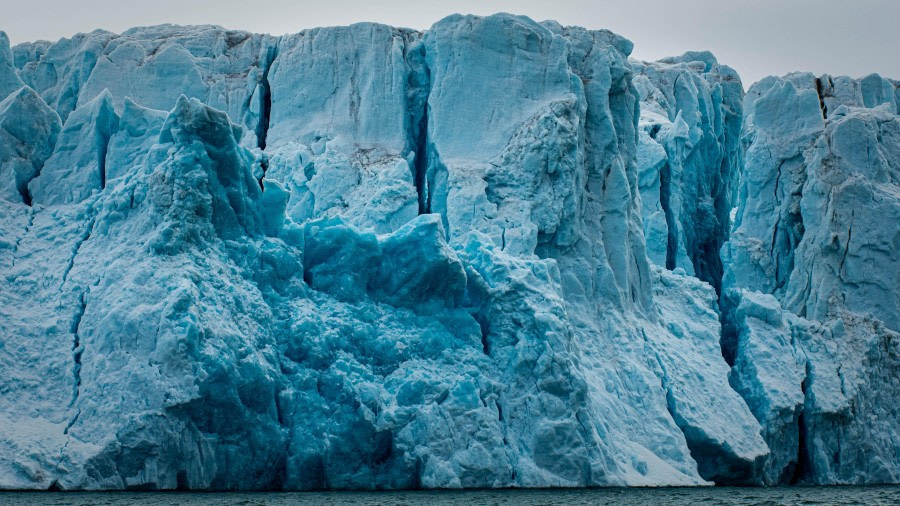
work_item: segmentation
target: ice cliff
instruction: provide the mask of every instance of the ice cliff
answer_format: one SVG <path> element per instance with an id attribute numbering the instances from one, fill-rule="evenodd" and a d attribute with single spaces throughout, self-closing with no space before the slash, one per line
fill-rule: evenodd
<path id="1" fill-rule="evenodd" d="M 898 83 L 874 76 L 859 80 L 800 74 L 760 81 L 745 95 L 737 73 L 704 52 L 648 63 L 629 60 L 632 43 L 617 35 L 505 15 L 450 16 L 424 32 L 371 24 L 316 29 L 276 38 L 206 26 L 136 28 L 120 34 L 98 31 L 52 42 L 0 46 L 0 489 L 256 489 L 496 487 L 900 482 L 900 442 L 896 442 L 898 375 L 898 247 L 900 131 Z"/>
<path id="2" fill-rule="evenodd" d="M 719 63 L 709 52 L 691 53 L 653 63 L 632 62 L 635 85 L 641 96 L 640 128 L 638 142 L 639 181 L 643 206 L 642 211 L 648 258 L 654 263 L 669 269 L 682 268 L 687 273 L 720 288 L 722 269 L 719 251 L 730 230 L 730 210 L 740 174 L 742 155 L 740 143 L 743 90 L 741 82 L 734 70 Z"/>
<path id="3" fill-rule="evenodd" d="M 751 87 L 746 95 L 743 135 L 746 156 L 731 238 L 721 252 L 725 270 L 721 306 L 724 313 L 723 354 L 733 365 L 731 383 L 744 397 L 762 425 L 772 453 L 761 475 L 765 482 L 806 481 L 821 483 L 898 482 L 900 453 L 896 438 L 898 419 L 892 400 L 900 390 L 898 343 L 900 324 L 900 226 L 900 117 L 898 111 L 900 84 L 874 75 L 858 80 L 803 74 L 764 79 Z"/>

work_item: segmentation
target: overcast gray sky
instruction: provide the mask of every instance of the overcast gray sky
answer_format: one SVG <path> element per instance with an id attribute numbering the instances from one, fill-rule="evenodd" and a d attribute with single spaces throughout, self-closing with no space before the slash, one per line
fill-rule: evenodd
<path id="1" fill-rule="evenodd" d="M 564 24 L 609 29 L 635 42 L 634 57 L 652 60 L 690 50 L 710 49 L 720 61 L 736 68 L 746 86 L 766 75 L 801 70 L 858 77 L 874 72 L 900 80 L 900 0 L 537 0 L 425 1 L 393 0 L 374 2 L 339 0 L 140 0 L 0 0 L 0 29 L 7 31 L 12 43 L 41 39 L 53 40 L 98 28 L 119 32 L 133 26 L 164 23 L 191 24 L 212 23 L 231 28 L 279 34 L 294 32 L 311 27 L 370 21 L 421 29 L 454 12 L 481 14 L 508 12 L 527 15 L 537 20 L 554 19 Z"/>

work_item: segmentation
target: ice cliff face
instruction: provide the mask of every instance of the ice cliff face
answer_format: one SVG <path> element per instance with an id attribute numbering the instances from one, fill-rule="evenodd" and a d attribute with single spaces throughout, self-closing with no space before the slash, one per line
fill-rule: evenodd
<path id="1" fill-rule="evenodd" d="M 720 288 L 722 269 L 719 251 L 730 230 L 730 210 L 740 173 L 742 154 L 740 143 L 743 89 L 737 74 L 729 67 L 722 65 L 708 52 L 691 53 L 653 63 L 632 62 L 635 84 L 641 95 L 641 108 L 638 153 L 643 219 L 648 258 L 653 262 L 669 269 L 682 268 L 687 273 Z"/>
<path id="2" fill-rule="evenodd" d="M 731 383 L 741 393 L 762 425 L 772 453 L 762 473 L 765 483 L 779 483 L 799 480 L 820 483 L 896 482 L 900 477 L 900 456 L 894 435 L 899 420 L 890 400 L 900 389 L 897 372 L 900 304 L 898 300 L 900 229 L 895 225 L 900 215 L 900 118 L 898 114 L 898 83 L 874 75 L 858 80 L 795 73 L 781 78 L 767 78 L 752 86 L 746 96 L 743 140 L 746 158 L 732 237 L 722 250 L 725 271 L 722 306 L 724 312 L 723 353 L 733 364 Z"/>
<path id="3" fill-rule="evenodd" d="M 892 440 L 898 419 L 889 402 L 897 386 L 897 231 L 872 219 L 897 215 L 897 86 L 891 80 L 793 77 L 761 81 L 744 97 L 738 75 L 705 52 L 649 63 L 628 61 L 632 43 L 614 34 L 500 15 L 448 17 L 424 33 L 372 24 L 317 29 L 276 38 L 209 27 L 151 27 L 15 46 L 0 36 L 0 308 L 0 488 L 176 488 L 261 489 L 658 485 L 718 483 L 879 482 L 900 480 L 900 447 Z"/>

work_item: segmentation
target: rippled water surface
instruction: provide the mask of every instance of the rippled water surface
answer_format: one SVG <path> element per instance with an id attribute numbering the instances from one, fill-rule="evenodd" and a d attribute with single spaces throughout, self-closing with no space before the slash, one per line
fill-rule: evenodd
<path id="1" fill-rule="evenodd" d="M 893 506 L 900 505 L 900 486 L 884 486 L 880 487 L 838 487 L 726 488 L 608 489 L 463 491 L 401 492 L 262 493 L 135 493 L 131 492 L 109 493 L 40 492 L 36 493 L 0 493 L 0 504 L 4 505 L 148 505 L 279 505 L 377 505 L 394 506 L 424 504 L 429 506 L 460 505 L 466 506 L 485 505 L 532 506 L 543 505 L 758 505 L 854 505 Z"/>

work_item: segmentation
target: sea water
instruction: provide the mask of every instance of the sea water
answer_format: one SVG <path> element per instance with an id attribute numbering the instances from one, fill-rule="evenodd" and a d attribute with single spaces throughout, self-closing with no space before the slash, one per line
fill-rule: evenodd
<path id="1" fill-rule="evenodd" d="M 900 505 L 900 486 L 834 487 L 791 487 L 757 488 L 722 487 L 682 488 L 644 488 L 505 490 L 371 492 L 302 492 L 290 493 L 272 492 L 232 493 L 172 492 L 16 492 L 0 493 L 0 505 L 39 505 L 58 506 L 105 505 L 112 506 L 138 504 L 144 506 L 169 505 L 273 505 L 374 505 L 397 506 L 423 504 L 430 506 L 455 505 L 499 505 L 522 506 L 553 505 L 712 505 L 848 505 L 891 506 Z"/>

